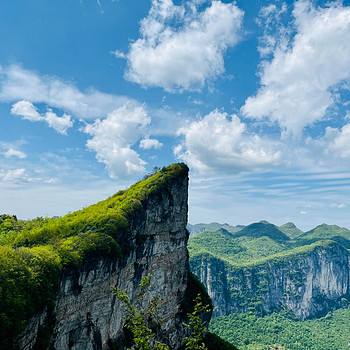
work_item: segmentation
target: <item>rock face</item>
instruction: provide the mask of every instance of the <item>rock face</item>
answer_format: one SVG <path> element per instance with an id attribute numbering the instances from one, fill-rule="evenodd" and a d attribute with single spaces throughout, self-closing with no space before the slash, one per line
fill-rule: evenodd
<path id="1" fill-rule="evenodd" d="M 250 309 L 263 315 L 286 308 L 301 320 L 314 317 L 320 316 L 340 306 L 343 298 L 349 299 L 350 295 L 349 266 L 349 252 L 335 242 L 325 244 L 316 244 L 309 251 L 298 254 L 267 260 L 263 263 L 237 268 L 208 254 L 200 255 L 191 260 L 191 269 L 200 279 L 206 287 L 214 305 L 214 316 L 227 315 L 234 312 L 246 312 Z"/>
<path id="2" fill-rule="evenodd" d="M 186 229 L 188 208 L 187 203 L 188 177 L 187 173 L 172 180 L 161 193 L 151 195 L 143 207 L 145 208 L 130 220 L 130 228 L 131 232 L 129 253 L 121 259 L 113 261 L 104 259 L 92 260 L 85 264 L 81 272 L 77 273 L 69 270 L 64 273 L 52 315 L 43 314 L 33 318 L 28 325 L 19 342 L 21 350 L 32 350 L 36 341 L 39 327 L 46 319 L 50 319 L 53 324 L 53 335 L 51 339 L 51 349 L 60 350 L 90 350 L 117 349 L 123 323 L 123 306 L 111 292 L 111 287 L 116 287 L 127 291 L 132 300 L 142 277 L 150 273 L 152 274 L 150 286 L 143 301 L 146 305 L 154 296 L 159 296 L 161 303 L 161 316 L 165 321 L 166 340 L 172 349 L 176 349 L 180 346 L 183 334 L 180 303 L 184 300 L 189 266 L 187 248 L 188 235 Z"/>

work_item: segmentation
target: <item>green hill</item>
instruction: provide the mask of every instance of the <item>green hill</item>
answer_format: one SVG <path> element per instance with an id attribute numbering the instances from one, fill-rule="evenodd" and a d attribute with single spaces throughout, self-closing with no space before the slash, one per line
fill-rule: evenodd
<path id="1" fill-rule="evenodd" d="M 297 243 L 302 244 L 311 243 L 323 239 L 331 239 L 344 246 L 345 248 L 350 249 L 350 232 L 347 228 L 336 226 L 338 225 L 332 225 L 322 224 L 312 229 L 297 237 Z"/>
<path id="2" fill-rule="evenodd" d="M 234 236 L 239 237 L 246 236 L 244 237 L 254 238 L 267 237 L 277 242 L 285 242 L 291 239 L 287 235 L 281 231 L 274 225 L 267 222 L 257 222 L 259 223 L 254 223 L 247 226 L 242 229 Z"/>
<path id="3" fill-rule="evenodd" d="M 266 236 L 258 237 L 258 238 L 242 236 L 242 238 L 225 233 L 222 229 L 215 232 L 204 232 L 194 237 L 191 237 L 188 243 L 188 248 L 190 257 L 206 252 L 210 253 L 210 254 L 234 264 L 244 264 L 255 261 L 260 259 L 292 248 L 288 243 L 276 241 Z"/>
<path id="4" fill-rule="evenodd" d="M 296 227 L 294 223 L 290 222 L 287 223 L 277 228 L 284 233 L 289 237 L 292 239 L 296 238 L 305 232 L 302 231 Z"/>
<path id="5" fill-rule="evenodd" d="M 191 237 L 193 237 L 205 231 L 212 232 L 219 231 L 217 230 L 223 229 L 231 233 L 235 233 L 239 231 L 241 228 L 234 226 L 232 226 L 226 223 L 222 224 L 215 222 L 213 222 L 208 224 L 202 223 L 196 224 L 194 225 L 188 224 L 187 227 L 190 233 Z"/>

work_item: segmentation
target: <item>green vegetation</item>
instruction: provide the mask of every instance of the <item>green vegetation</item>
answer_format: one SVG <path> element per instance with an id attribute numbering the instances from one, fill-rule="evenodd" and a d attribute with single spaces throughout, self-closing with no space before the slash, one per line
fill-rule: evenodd
<path id="1" fill-rule="evenodd" d="M 231 237 L 219 231 L 215 232 L 204 232 L 197 236 L 189 239 L 188 248 L 191 258 L 199 254 L 208 253 L 212 255 L 234 264 L 238 264 L 245 263 L 257 260 L 285 250 L 290 249 L 288 245 L 276 242 L 268 237 L 253 238 L 245 237 Z"/>
<path id="2" fill-rule="evenodd" d="M 104 257 L 112 259 L 117 259 L 131 249 L 133 242 L 130 237 L 130 218 L 143 212 L 146 200 L 151 196 L 156 196 L 167 190 L 168 184 L 181 174 L 187 174 L 189 168 L 184 164 L 173 164 L 124 191 L 120 191 L 106 200 L 78 211 L 59 218 L 39 218 L 29 221 L 17 220 L 16 216 L 0 215 L 0 349 L 12 349 L 15 338 L 22 331 L 25 324 L 33 315 L 43 310 L 45 306 L 53 307 L 55 293 L 58 287 L 62 271 L 67 268 L 80 269 L 85 261 L 92 258 Z"/>
<path id="3" fill-rule="evenodd" d="M 323 239 L 330 239 L 335 241 L 346 248 L 350 250 L 350 230 L 340 227 L 336 225 L 332 225 L 322 224 L 311 230 L 299 236 L 298 237 L 299 244 L 307 244 Z"/>
<path id="4" fill-rule="evenodd" d="M 294 223 L 290 222 L 287 223 L 277 228 L 284 233 L 289 237 L 292 239 L 297 237 L 304 233 L 302 231 L 296 227 Z"/>
<path id="5" fill-rule="evenodd" d="M 212 319 L 209 329 L 211 331 L 228 341 L 232 342 L 241 350 L 265 350 L 278 349 L 278 345 L 283 347 L 279 349 L 298 350 L 348 350 L 350 341 L 350 308 L 336 310 L 336 311 L 328 313 L 325 317 L 303 321 L 298 321 L 285 312 L 277 313 L 263 317 L 258 317 L 251 313 L 240 314 L 236 313 Z"/>
<path id="6" fill-rule="evenodd" d="M 248 237 L 253 238 L 267 237 L 277 242 L 284 242 L 289 240 L 290 238 L 276 227 L 276 226 L 267 222 L 257 222 L 259 223 L 254 223 L 249 225 L 245 227 L 236 234 L 236 237 L 240 237 L 244 236 Z"/>
<path id="7" fill-rule="evenodd" d="M 130 346 L 138 350 L 171 350 L 166 343 L 166 338 L 162 332 L 162 326 L 164 323 L 160 316 L 160 301 L 158 297 L 153 297 L 148 306 L 142 305 L 145 299 L 144 297 L 151 280 L 151 273 L 141 279 L 141 282 L 137 289 L 133 304 L 126 292 L 119 289 L 111 289 L 117 298 L 123 303 L 126 313 L 124 320 L 124 329 L 126 346 Z M 238 350 L 233 345 L 214 334 L 207 331 L 207 324 L 205 315 L 211 312 L 212 305 L 206 300 L 202 300 L 202 292 L 207 300 L 208 296 L 198 280 L 194 280 L 192 275 L 192 280 L 187 289 L 191 289 L 189 295 L 193 295 L 196 291 L 200 290 L 196 297 L 190 301 L 191 306 L 191 312 L 188 312 L 186 316 L 188 323 L 183 323 L 184 329 L 188 331 L 188 335 L 183 338 L 183 343 L 182 350 Z"/>
<path id="8" fill-rule="evenodd" d="M 202 266 L 207 264 L 215 268 L 215 280 L 210 281 L 212 289 L 217 284 L 227 283 L 228 291 L 232 300 L 237 300 L 237 306 L 248 312 L 242 314 L 235 313 L 228 316 L 212 319 L 209 330 L 235 344 L 242 350 L 263 350 L 282 349 L 297 350 L 349 349 L 350 337 L 350 311 L 348 307 L 348 302 L 344 299 L 343 308 L 318 319 L 303 321 L 298 321 L 291 315 L 283 311 L 266 316 L 261 307 L 262 303 L 268 292 L 268 283 L 269 273 L 274 264 L 281 267 L 280 273 L 288 276 L 295 286 L 302 286 L 305 281 L 305 274 L 301 268 L 290 269 L 290 264 L 315 250 L 331 249 L 338 244 L 350 249 L 350 230 L 333 225 L 321 225 L 310 231 L 303 233 L 290 222 L 278 228 L 266 222 L 261 222 L 244 227 L 238 233 L 228 234 L 220 230 L 213 232 L 204 232 L 190 239 L 188 244 L 191 270 L 198 274 Z M 253 288 L 241 288 L 241 282 L 246 279 L 255 283 Z"/>
<path id="9" fill-rule="evenodd" d="M 239 231 L 241 228 L 236 227 L 225 223 L 226 224 L 220 224 L 216 222 L 213 222 L 209 224 L 200 223 L 194 225 L 188 224 L 188 228 L 191 234 L 191 236 L 195 236 L 201 233 L 206 231 L 210 232 L 214 232 L 219 230 L 222 229 L 226 230 L 228 232 L 233 234 Z"/>

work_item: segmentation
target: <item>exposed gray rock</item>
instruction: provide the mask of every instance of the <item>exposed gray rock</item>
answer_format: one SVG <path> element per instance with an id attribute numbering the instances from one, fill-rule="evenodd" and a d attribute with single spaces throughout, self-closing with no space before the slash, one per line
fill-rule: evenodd
<path id="1" fill-rule="evenodd" d="M 214 307 L 213 316 L 227 315 L 234 312 L 245 312 L 250 309 L 262 314 L 266 314 L 286 308 L 301 320 L 322 315 L 340 306 L 342 297 L 349 298 L 350 293 L 349 268 L 349 251 L 334 242 L 326 245 L 317 245 L 309 252 L 280 259 L 272 259 L 262 263 L 239 268 L 235 268 L 227 263 L 208 254 L 198 256 L 190 262 L 192 271 L 196 274 L 207 288 L 209 294 L 212 299 Z"/>
<path id="2" fill-rule="evenodd" d="M 152 195 L 144 206 L 144 210 L 133 217 L 130 223 L 132 248 L 128 255 L 116 261 L 101 259 L 93 260 L 86 264 L 80 273 L 69 270 L 63 276 L 53 312 L 53 326 L 52 349 L 57 350 L 96 350 L 109 349 L 109 341 L 118 341 L 122 331 L 124 310 L 120 301 L 112 294 L 111 287 L 116 287 L 127 291 L 132 301 L 142 277 L 150 273 L 152 274 L 150 286 L 147 290 L 143 303 L 148 304 L 154 296 L 159 297 L 161 305 L 161 316 L 165 321 L 164 325 L 167 341 L 172 349 L 177 349 L 181 344 L 183 333 L 180 305 L 184 298 L 187 285 L 188 263 L 187 243 L 188 235 L 186 231 L 187 217 L 187 200 L 188 178 L 186 174 L 170 182 L 161 194 Z M 34 348 L 39 326 L 45 322 L 45 313 L 33 318 L 23 333 L 19 343 L 21 350 L 30 350 Z"/>

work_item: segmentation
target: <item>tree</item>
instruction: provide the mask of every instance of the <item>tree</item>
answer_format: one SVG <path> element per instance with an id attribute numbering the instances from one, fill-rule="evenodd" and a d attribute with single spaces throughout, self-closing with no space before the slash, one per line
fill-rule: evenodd
<path id="1" fill-rule="evenodd" d="M 162 320 L 159 316 L 160 307 L 159 298 L 153 297 L 147 308 L 143 309 L 141 306 L 142 299 L 150 282 L 151 274 L 148 275 L 143 277 L 138 288 L 135 304 L 132 304 L 130 299 L 126 292 L 120 289 L 112 288 L 113 292 L 120 301 L 122 301 L 126 310 L 126 315 L 124 319 L 125 323 L 125 328 L 132 332 L 134 346 L 133 349 L 142 350 L 171 350 L 165 343 L 158 340 L 162 338 L 161 330 Z M 207 350 L 203 342 L 203 338 L 207 330 L 201 318 L 204 313 L 210 312 L 209 305 L 203 305 L 199 293 L 193 302 L 195 302 L 194 311 L 188 314 L 189 323 L 184 323 L 184 328 L 189 331 L 189 335 L 183 339 L 185 346 L 185 350 Z"/>

